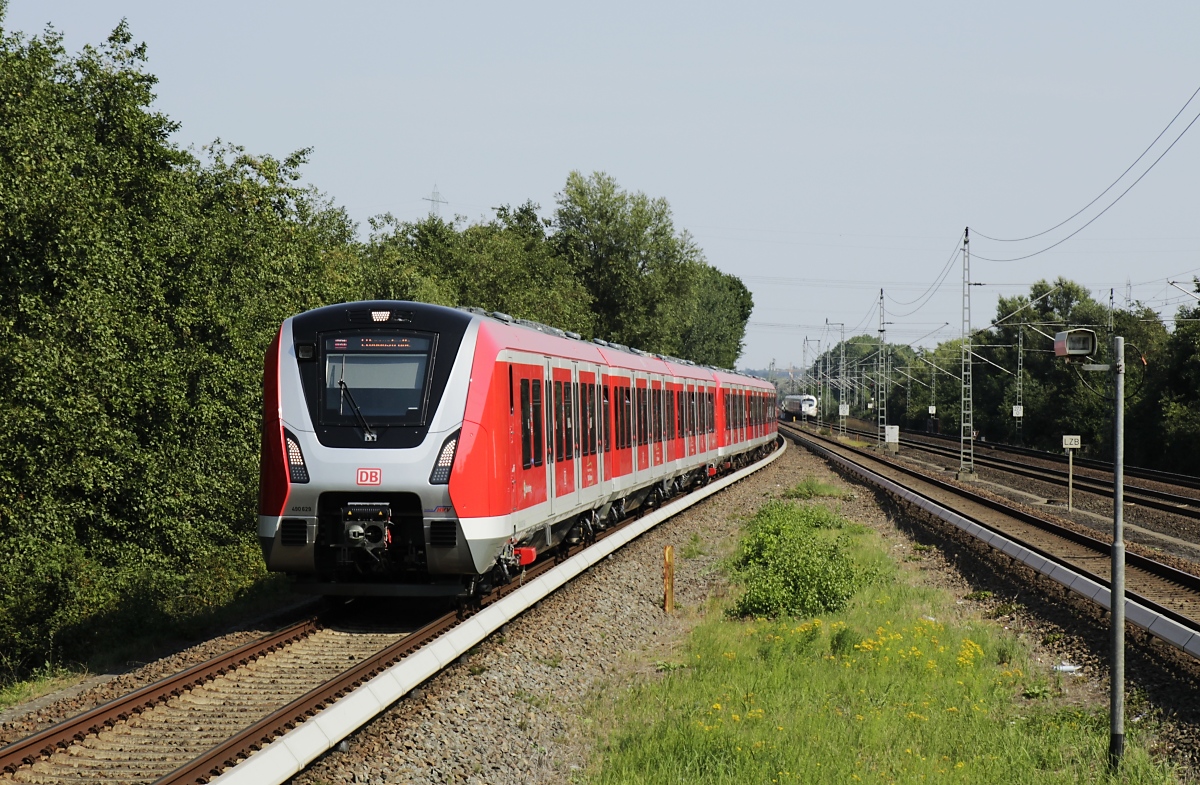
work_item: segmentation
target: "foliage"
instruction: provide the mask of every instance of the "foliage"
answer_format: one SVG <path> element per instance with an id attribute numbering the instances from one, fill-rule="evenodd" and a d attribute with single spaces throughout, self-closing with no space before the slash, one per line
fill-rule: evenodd
<path id="1" fill-rule="evenodd" d="M 742 616 L 801 616 L 837 610 L 843 607 L 869 575 L 853 563 L 848 552 L 848 540 L 843 537 L 831 539 L 826 530 L 842 529 L 844 521 L 826 508 L 817 505 L 800 507 L 790 503 L 774 501 L 761 508 L 747 526 L 747 531 L 731 564 L 737 581 L 744 590 L 730 612 Z"/>
<path id="2" fill-rule="evenodd" d="M 152 109 L 154 78 L 144 71 L 145 53 L 122 23 L 102 46 L 68 57 L 55 33 L 29 39 L 8 33 L 0 41 L 0 368 L 7 381 L 0 395 L 0 648 L 12 673 L 57 652 L 72 657 L 154 625 L 170 635 L 249 589 L 263 574 L 254 533 L 261 353 L 285 316 L 320 304 L 355 297 L 359 288 L 351 273 L 353 227 L 343 212 L 297 184 L 304 151 L 281 160 L 247 155 L 237 147 L 215 144 L 203 160 L 170 144 L 176 125 Z"/>
<path id="3" fill-rule="evenodd" d="M 345 211 L 300 181 L 307 150 L 283 157 L 257 156 L 221 141 L 199 151 L 182 150 L 170 141 L 178 125 L 153 108 L 155 77 L 146 70 L 146 47 L 135 43 L 123 22 L 103 44 L 69 55 L 55 31 L 29 37 L 3 29 L 4 7 L 0 2 L 0 371 L 7 382 L 0 391 L 0 664 L 0 680 L 17 678 L 42 662 L 76 658 L 146 632 L 179 636 L 241 596 L 268 590 L 255 536 L 262 354 L 285 317 L 324 304 L 368 298 L 399 298 L 483 307 L 702 361 L 733 365 L 752 303 L 742 283 L 709 267 L 688 235 L 674 231 L 665 200 L 624 193 L 605 175 L 569 178 L 555 219 L 542 219 L 534 204 L 498 208 L 492 221 L 468 225 L 431 218 L 406 224 L 386 214 L 372 220 L 370 240 L 361 244 Z M 614 335 L 619 299 L 597 300 L 607 268 L 588 248 L 621 248 L 637 243 L 632 326 Z M 592 221 L 598 183 L 613 208 Z M 587 238 L 587 249 L 567 239 Z"/>
<path id="4" fill-rule="evenodd" d="M 1094 362 L 1111 363 L 1111 335 L 1123 335 L 1126 344 L 1125 455 L 1128 464 L 1179 471 L 1200 461 L 1200 325 L 1200 308 L 1181 308 L 1171 332 L 1153 310 L 1135 301 L 1123 309 L 1096 301 L 1084 286 L 1061 277 L 1052 281 L 1040 280 L 1027 293 L 999 299 L 993 325 L 972 335 L 973 426 L 981 439 L 1024 444 L 1052 451 L 1061 450 L 1061 434 L 1081 434 L 1085 456 L 1111 460 L 1113 391 L 1110 375 L 1087 372 L 1054 356 L 1048 336 L 1071 327 L 1095 329 L 1101 343 Z M 957 435 L 961 426 L 962 340 L 952 339 L 917 353 L 907 346 L 888 344 L 893 371 L 888 396 L 889 422 L 905 428 Z M 864 335 L 846 339 L 847 377 L 863 382 L 855 415 L 873 420 L 875 412 L 866 410 L 865 401 L 874 394 L 877 339 Z M 1017 399 L 1018 352 L 1021 356 L 1022 419 L 1020 432 L 1011 410 Z M 823 354 L 836 367 L 840 345 Z M 937 407 L 934 416 L 927 413 L 930 405 Z M 820 359 L 808 372 L 816 373 Z"/>
<path id="5" fill-rule="evenodd" d="M 1103 706 L 1079 706 L 1077 696 L 1064 696 L 1058 679 L 1031 658 L 1023 642 L 994 622 L 941 620 L 961 617 L 954 597 L 936 589 L 911 585 L 891 566 L 836 613 L 790 620 L 742 620 L 709 613 L 670 660 L 688 665 L 663 670 L 622 693 L 600 696 L 595 712 L 605 733 L 587 781 L 599 783 L 654 782 L 725 783 L 926 782 L 930 781 L 1071 783 L 1107 780 L 1108 721 Z M 1158 722 L 1151 715 L 1130 726 L 1121 772 L 1113 782 L 1164 783 L 1176 781 L 1170 763 L 1152 754 Z M 870 536 L 857 538 L 850 551 L 857 562 L 889 561 L 884 544 Z"/>
<path id="6" fill-rule="evenodd" d="M 611 176 L 598 172 L 588 177 L 573 171 L 559 196 L 551 245 L 589 291 L 594 314 L 594 335 L 608 340 L 716 366 L 731 367 L 741 352 L 745 326 L 752 308 L 752 296 L 740 280 L 709 267 L 690 234 L 675 231 L 669 206 L 664 199 L 623 191 Z"/>
<path id="7" fill-rule="evenodd" d="M 852 498 L 852 494 L 844 492 L 832 484 L 820 481 L 812 476 L 807 476 L 800 483 L 784 492 L 783 499 L 810 500 L 817 497 L 824 497 L 840 499 Z"/>

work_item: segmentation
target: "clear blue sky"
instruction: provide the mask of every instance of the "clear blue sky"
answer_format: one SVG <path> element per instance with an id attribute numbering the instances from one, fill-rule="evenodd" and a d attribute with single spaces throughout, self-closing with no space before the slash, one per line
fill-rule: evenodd
<path id="1" fill-rule="evenodd" d="M 213 2 L 186 5 L 138 0 L 11 0 L 4 28 L 33 33 L 52 23 L 72 50 L 101 41 L 123 17 L 149 49 L 149 69 L 159 77 L 157 107 L 182 124 L 177 142 L 197 146 L 219 138 L 256 152 L 283 155 L 302 146 L 315 148 L 306 176 L 360 222 L 386 210 L 408 220 L 426 214 L 435 183 L 452 213 L 476 220 L 490 216 L 490 206 L 534 199 L 548 214 L 569 170 L 606 171 L 625 188 L 668 199 L 678 228 L 692 231 L 713 265 L 743 277 L 757 302 L 740 366 L 800 363 L 803 338 L 821 338 L 825 319 L 875 331 L 878 288 L 899 302 L 915 299 L 941 270 L 964 227 L 999 237 L 1024 236 L 1053 226 L 1095 197 L 1137 157 L 1200 84 L 1200 3 L 1031 2 L 981 3 L 551 3 Z M 1200 126 L 1199 122 L 1149 175 L 1108 213 L 1063 246 L 1024 262 L 973 264 L 974 326 L 986 326 L 994 316 L 996 295 L 1023 291 L 1040 277 L 1067 276 L 1123 304 L 1128 280 L 1133 297 L 1173 314 L 1177 303 L 1190 300 L 1165 282 L 1200 272 Z M 907 343 L 949 321 L 923 344 L 959 333 L 961 272 L 956 268 L 920 311 L 887 300 L 891 339 Z M 1001 258 L 1038 250 L 1079 225 L 1079 221 L 1024 245 L 974 241 L 976 255 Z M 1169 142 L 1200 110 L 1199 97 L 1165 138 Z"/>

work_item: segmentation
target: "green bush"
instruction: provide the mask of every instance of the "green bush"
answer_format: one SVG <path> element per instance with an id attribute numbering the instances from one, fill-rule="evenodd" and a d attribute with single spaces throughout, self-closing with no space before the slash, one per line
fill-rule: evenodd
<path id="1" fill-rule="evenodd" d="M 849 554 L 849 541 L 845 536 L 833 537 L 831 532 L 846 525 L 843 519 L 821 506 L 800 506 L 778 501 L 766 504 L 752 519 L 732 563 L 735 579 L 744 589 L 730 612 L 735 615 L 773 617 L 788 616 L 803 617 L 841 609 L 867 577 L 867 573 L 855 565 Z"/>

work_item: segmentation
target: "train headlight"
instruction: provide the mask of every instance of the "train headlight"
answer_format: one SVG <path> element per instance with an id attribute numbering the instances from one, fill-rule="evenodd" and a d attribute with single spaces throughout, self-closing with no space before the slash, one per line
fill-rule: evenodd
<path id="1" fill-rule="evenodd" d="M 289 431 L 285 429 L 284 433 L 286 445 L 287 460 L 289 473 L 290 483 L 301 484 L 309 483 L 310 479 L 302 452 L 297 438 Z"/>
<path id="2" fill-rule="evenodd" d="M 430 484 L 448 484 L 461 430 L 446 439 L 439 452 L 436 462 L 429 479 Z"/>

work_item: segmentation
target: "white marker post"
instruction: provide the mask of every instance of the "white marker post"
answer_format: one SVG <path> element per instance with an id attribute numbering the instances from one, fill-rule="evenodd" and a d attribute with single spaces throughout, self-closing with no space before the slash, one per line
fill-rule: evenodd
<path id="1" fill-rule="evenodd" d="M 1068 455 L 1068 512 L 1073 511 L 1073 452 L 1081 447 L 1081 436 L 1077 435 L 1063 435 L 1062 439 L 1063 447 L 1066 451 Z"/>

